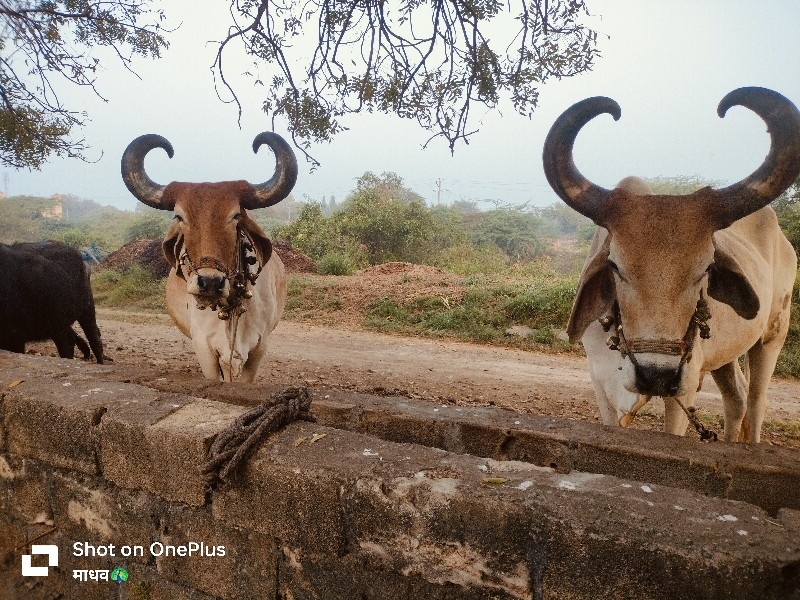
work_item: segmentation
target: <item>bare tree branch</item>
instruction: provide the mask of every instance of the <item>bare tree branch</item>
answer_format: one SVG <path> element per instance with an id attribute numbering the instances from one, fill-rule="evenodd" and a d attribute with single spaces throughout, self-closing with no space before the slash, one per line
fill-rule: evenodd
<path id="1" fill-rule="evenodd" d="M 87 114 L 71 110 L 62 103 L 56 91 L 55 79 L 65 79 L 74 84 L 89 88 L 97 97 L 104 99 L 96 86 L 96 72 L 100 62 L 86 50 L 98 46 L 111 49 L 130 72 L 133 55 L 157 58 L 168 45 L 163 35 L 167 31 L 162 25 L 163 11 L 149 9 L 150 0 L 0 0 L 0 26 L 2 30 L 0 41 L 0 163 L 17 168 L 37 168 L 52 155 L 73 157 L 85 160 L 86 141 L 71 139 L 73 130 L 82 126 L 87 118 Z"/>
<path id="2" fill-rule="evenodd" d="M 220 44 L 212 70 L 241 111 L 241 104 L 223 69 L 223 56 L 235 40 L 256 61 L 258 82 L 266 82 L 267 95 L 261 107 L 273 117 L 286 120 L 295 143 L 313 164 L 317 162 L 307 152 L 313 142 L 329 141 L 344 128 L 339 121 L 342 116 L 367 111 L 390 112 L 416 121 L 433 135 L 427 142 L 442 136 L 452 151 L 461 140 L 466 143 L 475 131 L 470 125 L 470 108 L 476 103 L 494 109 L 506 94 L 521 114 L 531 115 L 538 102 L 538 87 L 551 78 L 568 77 L 591 69 L 596 55 L 596 33 L 580 22 L 588 12 L 582 0 L 425 0 L 402 0 L 392 3 L 381 0 L 229 0 L 234 23 Z M 307 51 L 309 41 L 315 49 Z"/>

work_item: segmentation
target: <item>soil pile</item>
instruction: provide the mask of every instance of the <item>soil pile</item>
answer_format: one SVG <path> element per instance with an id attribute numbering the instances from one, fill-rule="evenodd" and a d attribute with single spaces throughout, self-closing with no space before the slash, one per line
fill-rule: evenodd
<path id="1" fill-rule="evenodd" d="M 366 268 L 358 272 L 359 275 L 371 276 L 382 275 L 402 274 L 425 275 L 440 275 L 444 273 L 441 269 L 432 266 L 422 265 L 405 262 L 389 262 Z"/>
<path id="2" fill-rule="evenodd" d="M 121 270 L 125 270 L 134 265 L 138 265 L 148 270 L 157 278 L 162 278 L 168 275 L 170 266 L 162 252 L 162 239 L 155 240 L 138 240 L 128 243 L 109 255 L 101 261 L 99 268 L 111 268 Z"/>
<path id="3" fill-rule="evenodd" d="M 290 242 L 282 240 L 272 241 L 273 248 L 280 257 L 288 273 L 317 273 L 317 265 L 312 259 L 292 246 Z"/>
<path id="4" fill-rule="evenodd" d="M 126 244 L 102 260 L 98 268 L 111 268 L 121 270 L 125 270 L 134 265 L 138 265 L 148 270 L 157 278 L 162 278 L 168 275 L 170 266 L 163 255 L 161 238 L 156 240 L 139 240 Z M 289 273 L 317 273 L 316 263 L 309 257 L 293 247 L 288 241 L 272 241 L 273 247 L 281 259 Z"/>

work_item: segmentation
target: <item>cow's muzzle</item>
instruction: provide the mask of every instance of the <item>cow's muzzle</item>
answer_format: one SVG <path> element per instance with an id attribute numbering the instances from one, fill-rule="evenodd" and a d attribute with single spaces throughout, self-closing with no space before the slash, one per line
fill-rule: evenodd
<path id="1" fill-rule="evenodd" d="M 208 296 L 218 298 L 222 297 L 225 291 L 226 283 L 227 281 L 225 275 L 202 275 L 198 274 L 196 279 L 198 294 L 204 296 Z"/>
<path id="2" fill-rule="evenodd" d="M 635 375 L 635 391 L 641 394 L 653 396 L 675 396 L 679 392 L 683 367 L 687 363 L 691 361 L 695 339 L 698 333 L 701 339 L 709 339 L 710 331 L 707 321 L 712 317 L 702 291 L 684 337 L 680 340 L 656 339 L 626 339 L 623 328 L 619 303 L 615 301 L 612 308 L 613 314 L 602 317 L 599 321 L 606 332 L 616 324 L 616 334 L 608 338 L 607 345 L 611 350 L 618 350 L 623 357 L 627 357 L 633 366 Z M 677 366 L 641 364 L 636 354 L 662 355 L 680 357 Z"/>
<path id="3" fill-rule="evenodd" d="M 677 395 L 680 387 L 682 369 L 682 365 L 675 369 L 673 368 L 643 365 L 639 362 L 634 362 L 635 384 L 637 393 L 652 396 L 672 397 Z"/>

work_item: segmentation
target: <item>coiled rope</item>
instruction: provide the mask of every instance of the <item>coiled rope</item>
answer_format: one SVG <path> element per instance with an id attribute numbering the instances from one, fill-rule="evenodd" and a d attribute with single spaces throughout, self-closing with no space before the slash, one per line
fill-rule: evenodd
<path id="1" fill-rule="evenodd" d="M 212 489 L 222 482 L 228 482 L 251 452 L 267 437 L 292 422 L 299 420 L 314 422 L 315 418 L 310 414 L 311 396 L 307 387 L 300 388 L 294 387 L 272 395 L 266 402 L 253 408 L 240 416 L 225 430 L 219 433 L 209 450 L 205 461 L 199 469 L 206 479 L 207 486 Z"/>

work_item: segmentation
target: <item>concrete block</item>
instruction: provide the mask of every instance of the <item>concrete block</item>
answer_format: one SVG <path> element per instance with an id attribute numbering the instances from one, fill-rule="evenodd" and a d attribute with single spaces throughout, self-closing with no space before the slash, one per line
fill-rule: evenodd
<path id="1" fill-rule="evenodd" d="M 104 416 L 100 428 L 100 456 L 104 474 L 107 479 L 124 488 L 146 490 L 166 499 L 201 505 L 205 503 L 205 483 L 198 470 L 213 436 L 241 413 L 242 409 L 184 396 L 161 393 L 152 401 L 111 408 Z"/>
<path id="2" fill-rule="evenodd" d="M 9 500 L 4 509 L 5 513 L 25 523 L 30 524 L 52 525 L 52 512 L 50 504 L 48 480 L 48 473 L 35 461 L 13 457 L 4 458 L 0 455 L 0 478 L 3 478 L 4 466 L 10 469 L 6 473 L 6 484 L 9 489 Z M 0 484 L 0 490 L 4 485 Z"/>
<path id="3" fill-rule="evenodd" d="M 305 423 L 293 423 L 272 438 L 251 458 L 239 478 L 215 491 L 212 496 L 212 509 L 214 517 L 219 521 L 282 539 L 291 547 L 314 548 L 315 552 L 339 554 L 345 543 L 343 525 L 345 518 L 345 508 L 339 500 L 340 489 L 343 483 L 340 475 L 325 468 L 319 468 L 311 461 L 303 463 L 302 468 L 284 457 L 285 446 L 292 446 L 304 439 L 302 454 L 310 448 L 329 448 L 335 439 L 352 434 Z M 363 450 L 354 448 L 339 457 L 339 465 L 348 470 L 351 456 Z M 316 433 L 325 432 L 325 437 L 313 443 L 307 441 Z M 279 440 L 279 447 L 272 445 Z"/>
<path id="4" fill-rule="evenodd" d="M 133 397 L 141 402 L 157 398 L 157 392 L 136 386 L 114 382 L 104 382 L 71 380 L 68 376 L 55 381 L 33 375 L 6 393 L 3 404 L 4 422 L 7 438 L 7 451 L 12 454 L 33 458 L 54 466 L 94 474 L 100 471 L 97 452 L 97 427 L 109 407 L 128 404 Z"/>
<path id="5" fill-rule="evenodd" d="M 163 554 L 155 559 L 159 574 L 168 580 L 222 598 L 236 600 L 247 597 L 258 598 L 269 597 L 265 590 L 274 590 L 277 576 L 277 552 L 275 539 L 252 531 L 228 527 L 214 521 L 206 509 L 192 509 L 180 506 L 172 506 L 164 516 L 158 541 L 163 545 Z M 203 545 L 198 552 L 196 547 L 190 556 L 188 542 Z M 175 548 L 175 553 L 168 557 L 170 545 Z"/>
<path id="6" fill-rule="evenodd" d="M 771 514 L 777 514 L 778 510 L 785 507 L 796 509 L 800 508 L 800 470 L 787 468 L 778 464 L 740 463 L 735 462 L 726 466 L 731 474 L 731 483 L 726 492 L 726 497 L 739 499 L 761 506 Z"/>
<path id="7" fill-rule="evenodd" d="M 127 585 L 125 600 L 218 600 L 218 598 L 204 593 L 200 591 L 167 581 L 161 580 L 154 568 L 146 568 L 135 572 L 136 580 Z M 251 600 L 243 596 L 240 600 Z M 261 597 L 253 597 L 253 600 Z"/>
<path id="8" fill-rule="evenodd" d="M 279 537 L 283 552 L 279 581 L 297 597 L 328 597 L 324 581 L 347 577 L 346 565 L 371 565 L 369 580 L 392 580 L 393 574 L 403 573 L 404 590 L 448 588 L 455 596 L 515 598 L 676 598 L 783 598 L 793 567 L 800 559 L 799 531 L 787 522 L 776 528 L 769 515 L 754 505 L 708 497 L 688 491 L 604 475 L 576 472 L 562 474 L 525 463 L 481 459 L 304 424 L 293 424 L 274 436 L 255 456 L 242 481 L 213 494 L 214 517 Z M 297 441 L 314 433 L 326 435 L 310 446 Z"/>
<path id="9" fill-rule="evenodd" d="M 422 444 L 455 452 L 503 460 L 518 460 L 552 468 L 563 473 L 574 471 L 599 473 L 662 484 L 723 498 L 752 502 L 773 514 L 781 507 L 800 509 L 800 495 L 791 491 L 800 488 L 800 452 L 761 444 L 752 448 L 740 444 L 704 443 L 690 437 L 681 437 L 655 432 L 621 429 L 539 415 L 520 414 L 492 407 L 459 407 L 411 401 L 403 398 L 381 397 L 322 390 L 315 393 L 312 411 L 320 424 L 378 436 L 384 439 Z"/>
<path id="10" fill-rule="evenodd" d="M 56 472 L 51 477 L 53 515 L 56 527 L 70 542 L 69 550 L 62 563 L 70 569 L 111 568 L 138 563 L 143 564 L 152 563 L 152 559 L 146 551 L 142 557 L 125 557 L 121 551 L 122 546 L 142 545 L 146 548 L 157 536 L 162 516 L 166 509 L 164 503 L 154 496 L 141 491 L 120 489 L 108 485 L 100 478 L 73 476 Z M 113 545 L 113 550 L 100 553 L 82 545 L 82 556 L 74 556 L 73 542 L 87 543 L 94 547 Z"/>

